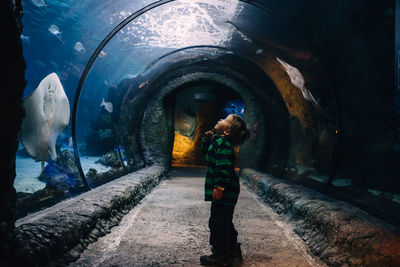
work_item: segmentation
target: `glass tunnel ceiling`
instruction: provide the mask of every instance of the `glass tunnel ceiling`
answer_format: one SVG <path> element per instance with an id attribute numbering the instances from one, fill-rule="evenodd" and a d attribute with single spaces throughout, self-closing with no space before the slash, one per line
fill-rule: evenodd
<path id="1" fill-rule="evenodd" d="M 298 118 L 304 126 L 314 126 L 310 114 L 316 111 L 325 122 L 318 126 L 338 128 L 335 117 L 336 111 L 335 97 L 326 72 L 311 44 L 296 26 L 280 15 L 281 4 L 268 1 L 247 2 L 239 1 L 122 1 L 87 1 L 76 3 L 72 1 L 45 1 L 33 0 L 24 2 L 24 22 L 24 30 L 22 38 L 24 43 L 24 53 L 27 63 L 26 73 L 28 84 L 24 94 L 29 95 L 49 72 L 57 72 L 73 107 L 72 120 L 69 127 L 74 138 L 74 147 L 81 176 L 85 176 L 85 166 L 81 166 L 79 158 L 85 155 L 85 134 L 90 131 L 91 119 L 103 113 L 118 121 L 118 113 L 123 110 L 127 95 L 144 94 L 152 88 L 152 82 L 170 68 L 182 64 L 211 61 L 217 65 L 226 62 L 235 62 L 240 65 L 241 60 L 250 62 L 272 80 L 285 103 L 290 114 Z M 118 103 L 112 103 L 112 110 L 108 104 L 109 88 L 117 88 L 124 80 L 132 84 Z M 106 134 L 119 135 L 117 128 Z M 49 26 L 45 17 L 55 18 Z M 113 144 L 120 150 L 121 146 Z"/>

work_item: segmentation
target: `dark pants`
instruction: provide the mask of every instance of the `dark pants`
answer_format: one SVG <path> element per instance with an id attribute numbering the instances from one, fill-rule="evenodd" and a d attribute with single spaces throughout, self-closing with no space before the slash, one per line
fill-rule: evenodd
<path id="1" fill-rule="evenodd" d="M 236 231 L 232 221 L 233 217 L 234 210 L 235 206 L 228 206 L 212 202 L 211 207 L 211 215 L 209 220 L 210 238 L 210 244 L 213 249 L 213 253 L 220 255 L 225 254 L 228 250 L 233 248 L 236 245 L 238 232 Z"/>

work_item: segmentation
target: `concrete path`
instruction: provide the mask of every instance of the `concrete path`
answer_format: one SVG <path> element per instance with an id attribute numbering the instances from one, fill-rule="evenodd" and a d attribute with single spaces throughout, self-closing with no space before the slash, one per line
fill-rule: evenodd
<path id="1" fill-rule="evenodd" d="M 203 202 L 204 170 L 192 169 L 176 169 L 171 172 L 171 179 L 164 181 L 156 188 L 122 219 L 119 225 L 113 228 L 110 233 L 89 246 L 82 254 L 80 258 L 69 266 L 199 266 L 199 255 L 210 254 L 208 242 L 209 233 L 208 228 L 208 221 L 210 209 L 210 202 Z M 235 263 L 236 266 L 326 266 L 311 255 L 303 242 L 292 231 L 291 226 L 281 221 L 277 215 L 270 208 L 260 201 L 242 185 L 239 200 L 235 210 L 234 223 L 239 233 L 238 241 L 242 243 L 242 249 L 244 260 L 242 264 Z"/>

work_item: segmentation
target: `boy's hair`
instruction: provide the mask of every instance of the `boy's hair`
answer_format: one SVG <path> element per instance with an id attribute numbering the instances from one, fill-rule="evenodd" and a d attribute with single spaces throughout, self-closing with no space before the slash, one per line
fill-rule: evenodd
<path id="1" fill-rule="evenodd" d="M 235 114 L 231 114 L 233 118 L 232 124 L 229 131 L 230 133 L 230 138 L 233 146 L 239 146 L 243 144 L 249 137 L 250 133 L 244 120 L 239 116 Z"/>

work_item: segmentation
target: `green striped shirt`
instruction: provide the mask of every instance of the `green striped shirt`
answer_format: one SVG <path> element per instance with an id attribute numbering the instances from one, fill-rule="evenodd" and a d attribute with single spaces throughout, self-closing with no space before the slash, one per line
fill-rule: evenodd
<path id="1" fill-rule="evenodd" d="M 235 155 L 233 148 L 229 140 L 223 136 L 213 135 L 212 141 L 207 143 L 203 137 L 202 142 L 202 152 L 205 157 L 206 161 L 205 197 L 205 201 L 213 201 L 221 204 L 234 206 L 237 202 L 240 190 L 239 179 L 234 169 Z M 213 189 L 218 186 L 225 188 L 222 200 L 213 200 L 212 197 Z"/>

